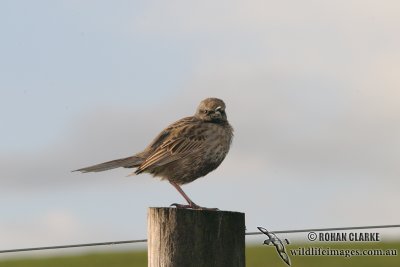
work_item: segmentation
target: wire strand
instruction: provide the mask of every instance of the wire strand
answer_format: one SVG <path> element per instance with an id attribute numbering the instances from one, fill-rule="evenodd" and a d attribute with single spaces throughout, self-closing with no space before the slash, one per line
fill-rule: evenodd
<path id="1" fill-rule="evenodd" d="M 350 227 L 346 227 L 326 228 L 316 228 L 304 229 L 292 230 L 288 230 L 268 231 L 270 232 L 278 234 L 283 233 L 291 233 L 312 232 L 330 231 L 347 230 L 356 230 L 369 229 L 390 228 L 400 228 L 400 225 L 377 225 L 373 226 L 366 226 Z M 261 232 L 249 232 L 245 234 L 248 235 L 263 235 L 263 233 Z"/>
<path id="2" fill-rule="evenodd" d="M 68 245 L 37 247 L 4 250 L 0 250 L 0 254 L 3 253 L 28 252 L 27 251 L 49 250 L 70 248 L 87 247 L 101 246 L 114 245 L 126 244 L 139 243 L 143 243 L 147 242 L 147 239 L 141 239 L 137 240 L 115 241 L 110 242 L 88 243 Z M 269 231 L 272 233 L 290 233 L 313 232 L 327 231 L 350 230 L 374 229 L 391 228 L 400 228 L 400 225 L 376 225 L 374 226 L 365 226 L 347 227 L 325 228 L 313 228 L 305 229 L 287 230 Z M 244 235 L 264 235 L 264 233 L 260 232 L 248 232 Z"/>
<path id="3" fill-rule="evenodd" d="M 107 242 L 91 243 L 79 244 L 67 245 L 53 246 L 39 247 L 25 248 L 19 249 L 1 250 L 0 253 L 22 252 L 31 251 L 45 250 L 58 249 L 72 248 L 83 247 L 97 246 L 114 245 L 136 243 L 148 242 L 147 241 L 147 239 L 142 239 L 140 240 L 133 240 L 119 241 Z"/>

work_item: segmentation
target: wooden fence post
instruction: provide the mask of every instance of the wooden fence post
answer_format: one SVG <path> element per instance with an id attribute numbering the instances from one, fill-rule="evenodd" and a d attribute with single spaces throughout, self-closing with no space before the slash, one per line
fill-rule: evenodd
<path id="1" fill-rule="evenodd" d="M 171 208 L 149 208 L 148 215 L 148 267 L 155 267 L 245 267 L 245 218 L 244 213 L 225 211 L 195 210 Z"/>

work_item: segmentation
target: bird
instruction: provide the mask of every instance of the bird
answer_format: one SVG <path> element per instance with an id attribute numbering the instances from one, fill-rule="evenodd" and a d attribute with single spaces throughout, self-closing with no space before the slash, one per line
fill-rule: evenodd
<path id="1" fill-rule="evenodd" d="M 87 167 L 75 170 L 75 171 L 84 173 L 93 172 L 100 172 L 120 167 L 127 168 L 137 168 L 134 172 L 129 175 L 137 175 L 143 173 L 148 173 L 163 180 L 166 180 L 181 194 L 188 204 L 187 205 L 174 203 L 170 205 L 177 208 L 190 209 L 211 209 L 196 205 L 180 187 L 206 175 L 217 168 L 224 160 L 230 149 L 233 137 L 233 128 L 228 121 L 226 111 L 226 106 L 223 100 L 216 98 L 206 98 L 200 102 L 194 115 L 193 116 L 185 117 L 171 124 L 161 131 L 147 147 L 142 151 L 131 156 L 102 163 Z"/>

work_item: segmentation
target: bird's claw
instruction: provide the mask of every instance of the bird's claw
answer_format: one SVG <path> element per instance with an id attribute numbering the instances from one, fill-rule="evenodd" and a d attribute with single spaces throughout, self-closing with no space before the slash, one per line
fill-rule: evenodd
<path id="1" fill-rule="evenodd" d="M 202 210 L 210 210 L 217 211 L 220 209 L 216 208 L 210 208 L 202 207 L 192 202 L 188 205 L 181 204 L 175 203 L 174 203 L 169 206 L 174 206 L 179 209 L 185 209 Z"/>
<path id="2" fill-rule="evenodd" d="M 187 209 L 192 208 L 190 205 L 186 205 L 175 203 L 174 203 L 170 205 L 172 207 L 173 206 L 177 208 L 183 209 Z"/>

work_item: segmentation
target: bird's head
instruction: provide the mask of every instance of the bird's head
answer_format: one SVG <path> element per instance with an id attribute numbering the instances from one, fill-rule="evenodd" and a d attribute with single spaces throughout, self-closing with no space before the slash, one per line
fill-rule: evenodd
<path id="1" fill-rule="evenodd" d="M 197 111 L 195 115 L 198 118 L 204 121 L 211 122 L 226 122 L 227 120 L 227 116 L 225 112 L 225 108 L 226 108 L 225 104 L 221 99 L 215 98 L 208 98 L 201 101 L 201 102 L 198 107 Z"/>

